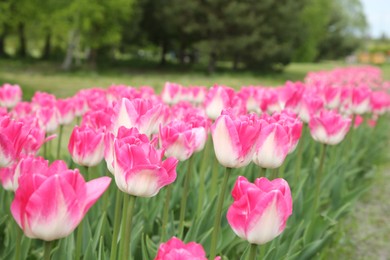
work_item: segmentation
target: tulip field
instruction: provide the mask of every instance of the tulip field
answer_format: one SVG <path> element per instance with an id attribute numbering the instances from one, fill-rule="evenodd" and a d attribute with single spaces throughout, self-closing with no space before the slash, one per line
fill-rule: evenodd
<path id="1" fill-rule="evenodd" d="M 24 100 L 20 86 L 6 83 L 0 87 L 0 209 L 0 259 L 135 259 L 155 260 L 192 259 L 300 259 L 327 259 L 326 248 L 336 243 L 342 221 L 353 211 L 356 201 L 368 190 L 373 188 L 372 179 L 378 172 L 378 166 L 386 162 L 389 142 L 390 81 L 385 80 L 379 67 L 361 66 L 309 72 L 303 81 L 288 81 L 277 87 L 250 85 L 235 89 L 219 84 L 205 87 L 166 82 L 161 92 L 149 86 L 136 87 L 120 85 L 82 89 L 70 97 L 60 98 L 50 93 L 38 91 L 33 94 L 31 100 Z"/>

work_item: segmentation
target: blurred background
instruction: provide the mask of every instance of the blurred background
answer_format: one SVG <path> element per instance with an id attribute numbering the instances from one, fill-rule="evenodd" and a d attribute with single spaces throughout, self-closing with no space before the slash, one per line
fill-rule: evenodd
<path id="1" fill-rule="evenodd" d="M 390 24 L 386 22 L 389 4 L 387 0 L 278 0 L 246 0 L 242 1 L 206 0 L 112 0 L 108 1 L 82 0 L 6 0 L 0 2 L 0 57 L 15 59 L 23 58 L 55 61 L 60 64 L 62 69 L 67 70 L 88 66 L 93 69 L 99 66 L 111 66 L 120 65 L 132 67 L 156 65 L 163 66 L 178 65 L 194 69 L 202 69 L 211 74 L 220 68 L 235 70 L 251 69 L 272 70 L 281 70 L 290 62 L 317 62 L 323 60 L 346 60 L 351 63 L 358 62 L 380 64 L 389 62 L 390 42 L 387 33 Z"/>
<path id="2" fill-rule="evenodd" d="M 9 82 L 21 85 L 28 96 L 36 90 L 53 91 L 53 87 L 65 87 L 56 91 L 59 96 L 71 95 L 79 88 L 123 83 L 134 86 L 153 85 L 158 91 L 165 81 L 174 81 L 187 85 L 210 85 L 217 83 L 238 87 L 250 84 L 275 85 L 282 84 L 287 80 L 302 80 L 308 71 L 326 69 L 349 64 L 371 64 L 380 65 L 386 73 L 390 70 L 390 28 L 389 16 L 390 4 L 388 0 L 229 0 L 44 0 L 1 0 L 0 8 L 0 83 Z"/>

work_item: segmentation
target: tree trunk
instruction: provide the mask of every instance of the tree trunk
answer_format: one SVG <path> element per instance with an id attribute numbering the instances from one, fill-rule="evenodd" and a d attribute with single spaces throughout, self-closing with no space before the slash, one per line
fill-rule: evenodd
<path id="1" fill-rule="evenodd" d="M 208 74 L 210 75 L 214 73 L 216 65 L 216 62 L 217 56 L 215 52 L 211 52 L 209 57 L 208 70 Z"/>
<path id="2" fill-rule="evenodd" d="M 20 22 L 18 26 L 18 30 L 19 44 L 19 56 L 23 58 L 25 58 L 27 55 L 26 45 L 25 28 L 25 24 L 22 22 Z"/>
<path id="3" fill-rule="evenodd" d="M 162 44 L 161 48 L 161 52 L 160 65 L 163 66 L 166 64 L 166 58 L 165 58 L 167 51 L 167 45 L 165 41 Z"/>
<path id="4" fill-rule="evenodd" d="M 51 50 L 51 33 L 50 31 L 51 30 L 47 31 L 47 33 L 45 37 L 45 41 L 44 45 L 42 58 L 46 60 L 50 58 Z"/>
<path id="5" fill-rule="evenodd" d="M 78 31 L 76 30 L 72 30 L 69 35 L 69 39 L 68 46 L 65 58 L 62 64 L 61 68 L 64 70 L 70 70 L 72 66 L 73 60 L 73 56 L 76 46 L 78 42 Z"/>

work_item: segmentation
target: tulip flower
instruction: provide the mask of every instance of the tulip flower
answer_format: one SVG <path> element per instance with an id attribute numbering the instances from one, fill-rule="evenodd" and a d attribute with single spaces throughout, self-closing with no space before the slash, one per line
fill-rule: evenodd
<path id="1" fill-rule="evenodd" d="M 30 146 L 27 143 L 31 129 L 28 125 L 20 121 L 13 120 L 6 115 L 0 118 L 0 168 L 9 166 L 17 161 L 23 153 L 29 154 L 27 153 L 31 152 L 27 149 Z M 38 148 L 35 145 L 34 148 Z M 38 147 L 39 150 L 39 144 Z M 31 151 L 32 152 L 36 151 Z"/>
<path id="2" fill-rule="evenodd" d="M 209 91 L 206 96 L 204 104 L 206 113 L 209 118 L 211 119 L 215 119 L 221 115 L 222 110 L 228 108 L 232 107 L 232 104 L 235 93 L 234 89 L 225 86 L 221 86 L 215 85 Z"/>
<path id="3" fill-rule="evenodd" d="M 335 112 L 331 111 L 322 110 L 319 115 L 312 117 L 309 123 L 310 132 L 314 140 L 315 140 L 321 143 L 332 145 L 336 145 L 342 141 L 349 130 L 352 121 L 348 118 L 344 118 L 339 114 Z"/>
<path id="4" fill-rule="evenodd" d="M 353 88 L 352 89 L 352 97 L 351 95 L 352 101 L 352 107 L 351 107 L 354 114 L 362 114 L 366 113 L 370 110 L 370 106 L 371 98 L 370 100 L 371 94 L 371 90 L 367 87 L 355 87 Z"/>
<path id="5" fill-rule="evenodd" d="M 123 97 L 122 101 L 116 108 L 118 112 L 114 121 L 114 129 L 116 133 L 120 127 L 123 126 L 127 128 L 137 127 L 140 132 L 149 136 L 155 133 L 158 133 L 159 125 L 163 123 L 164 118 L 165 114 L 165 108 L 161 102 L 153 101 L 149 99 L 138 99 L 130 100 Z"/>
<path id="6" fill-rule="evenodd" d="M 183 86 L 182 86 L 179 84 L 168 82 L 166 82 L 162 91 L 161 96 L 164 103 L 172 105 L 178 103 L 180 100 L 181 102 L 181 94 Z"/>
<path id="7" fill-rule="evenodd" d="M 324 108 L 324 103 L 322 99 L 319 96 L 312 92 L 306 92 L 303 96 L 300 104 L 299 111 L 299 116 L 303 122 L 308 123 L 312 115 L 318 114 L 319 111 Z"/>
<path id="8" fill-rule="evenodd" d="M 176 168 L 178 161 L 177 159 L 170 157 L 163 161 L 162 159 L 164 154 L 164 150 L 157 150 L 154 146 L 154 144 L 149 141 L 146 135 L 138 133 L 138 131 L 134 128 L 130 129 L 121 128 L 118 131 L 130 131 L 134 133 L 122 138 L 117 138 L 114 142 L 114 172 L 116 184 L 120 190 L 131 195 L 145 197 L 151 197 L 156 195 L 161 188 L 175 181 L 176 177 Z"/>
<path id="9" fill-rule="evenodd" d="M 201 127 L 193 127 L 185 122 L 178 121 L 174 121 L 164 127 L 160 127 L 159 138 L 160 142 L 160 146 L 165 149 L 166 156 L 171 156 L 176 158 L 180 161 L 186 160 L 196 151 L 202 150 L 205 144 L 207 137 L 207 133 L 205 128 Z"/>
<path id="10" fill-rule="evenodd" d="M 21 88 L 17 85 L 13 85 L 5 83 L 1 88 L 0 86 L 0 106 L 8 108 L 12 108 L 16 106 L 18 102 L 20 102 L 22 98 L 22 92 Z"/>
<path id="11" fill-rule="evenodd" d="M 202 246 L 202 245 L 194 242 L 190 242 L 186 244 L 176 237 L 173 237 L 165 243 L 160 244 L 157 254 L 154 260 L 175 260 L 173 259 L 182 260 L 188 259 L 195 260 L 207 260 L 206 253 Z M 219 260 L 221 258 L 216 256 L 215 260 Z"/>
<path id="12" fill-rule="evenodd" d="M 264 177 L 256 179 L 254 183 L 250 183 L 245 177 L 239 176 L 232 191 L 232 196 L 234 200 L 233 204 L 229 208 L 227 214 L 227 219 L 229 224 L 235 233 L 241 238 L 246 240 L 252 244 L 262 245 L 272 240 L 283 232 L 285 228 L 287 220 L 292 213 L 292 201 L 291 192 L 288 183 L 283 179 L 278 178 L 271 181 Z"/>
<path id="13" fill-rule="evenodd" d="M 58 123 L 61 125 L 66 125 L 70 124 L 73 120 L 75 116 L 75 110 L 73 102 L 73 99 L 69 98 L 67 99 L 59 99 L 56 101 L 56 105 L 58 113 Z"/>
<path id="14" fill-rule="evenodd" d="M 74 162 L 80 165 L 90 167 L 98 165 L 102 160 L 104 156 L 104 134 L 103 130 L 99 129 L 96 130 L 85 126 L 80 127 L 76 126 L 73 130 L 69 140 L 68 149 L 71 155 Z"/>
<path id="15" fill-rule="evenodd" d="M 285 127 L 278 123 L 269 123 L 263 122 L 259 136 L 256 146 L 255 152 L 253 156 L 253 162 L 258 165 L 264 168 L 277 168 L 281 166 L 290 150 L 290 137 L 288 131 Z"/>
<path id="16" fill-rule="evenodd" d="M 35 172 L 40 172 L 46 170 L 48 167 L 48 161 L 41 157 L 26 156 L 21 158 L 18 162 L 11 166 L 7 168 L 1 169 L 0 175 L 0 179 L 2 182 L 3 187 L 7 190 L 16 191 L 19 185 L 19 179 L 22 174 L 32 174 Z"/>
<path id="17" fill-rule="evenodd" d="M 211 130 L 215 153 L 218 161 L 223 166 L 231 168 L 236 168 L 243 167 L 249 164 L 252 158 L 260 130 L 260 121 L 256 115 L 252 114 L 245 116 L 241 116 L 236 118 L 232 115 L 230 110 L 224 110 L 211 127 Z"/>
<path id="18" fill-rule="evenodd" d="M 19 187 L 15 193 L 15 197 L 11 205 L 11 212 L 15 220 L 27 237 L 41 239 L 46 241 L 50 241 L 65 237 L 72 233 L 81 221 L 89 209 L 97 200 L 108 187 L 111 181 L 110 177 L 103 177 L 87 182 L 86 183 L 78 170 L 68 170 L 64 161 L 55 161 L 51 166 L 39 171 L 35 171 L 31 174 L 21 174 L 19 181 Z"/>

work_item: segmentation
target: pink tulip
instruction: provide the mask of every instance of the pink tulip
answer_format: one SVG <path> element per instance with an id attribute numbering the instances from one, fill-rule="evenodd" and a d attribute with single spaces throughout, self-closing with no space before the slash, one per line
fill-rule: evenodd
<path id="1" fill-rule="evenodd" d="M 228 108 L 232 107 L 233 100 L 235 95 L 235 93 L 234 89 L 224 86 L 223 86 L 216 85 L 211 88 L 206 96 L 204 104 L 206 113 L 209 118 L 211 119 L 215 119 L 219 116 L 221 115 L 222 110 Z"/>
<path id="2" fill-rule="evenodd" d="M 150 136 L 153 134 L 158 133 L 159 125 L 163 123 L 164 118 L 165 114 L 165 107 L 160 102 L 144 99 L 137 99 L 131 100 L 123 98 L 121 102 L 116 109 L 119 111 L 114 122 L 114 129 L 116 133 L 121 126 L 127 127 L 125 128 L 137 127 L 140 132 Z"/>
<path id="3" fill-rule="evenodd" d="M 67 99 L 58 99 L 56 102 L 56 107 L 59 114 L 58 117 L 58 123 L 61 125 L 66 125 L 70 124 L 73 120 L 75 116 L 75 111 L 72 97 Z"/>
<path id="4" fill-rule="evenodd" d="M 312 92 L 307 91 L 303 96 L 299 107 L 299 116 L 303 122 L 308 123 L 312 115 L 318 114 L 319 111 L 324 108 L 324 103 L 322 99 L 316 94 Z"/>
<path id="5" fill-rule="evenodd" d="M 196 151 L 202 150 L 205 144 L 207 137 L 207 130 L 203 127 L 193 127 L 185 122 L 179 121 L 173 121 L 166 126 L 160 127 L 159 138 L 160 142 L 160 146 L 165 149 L 166 156 L 171 156 L 176 158 L 180 161 L 186 160 Z"/>
<path id="6" fill-rule="evenodd" d="M 15 191 L 15 182 L 17 182 L 19 176 L 14 177 L 15 175 L 15 169 L 16 165 L 15 163 L 5 167 L 0 167 L 0 182 L 4 189 L 10 191 Z"/>
<path id="7" fill-rule="evenodd" d="M 160 244 L 157 254 L 154 260 L 207 260 L 206 253 L 201 244 L 199 244 L 194 242 L 190 242 L 186 244 L 176 237 L 173 237 L 165 243 Z M 215 260 L 221 259 L 220 257 L 216 257 Z"/>
<path id="8" fill-rule="evenodd" d="M 16 106 L 12 109 L 11 114 L 12 118 L 19 119 L 29 115 L 32 115 L 33 113 L 33 107 L 32 103 L 28 102 L 18 102 Z"/>
<path id="9" fill-rule="evenodd" d="M 40 124 L 47 134 L 48 133 L 52 133 L 56 131 L 59 125 L 59 113 L 56 107 L 54 106 L 52 107 L 46 106 L 44 107 L 40 107 L 36 112 L 36 116 L 39 120 Z"/>
<path id="10" fill-rule="evenodd" d="M 181 94 L 183 86 L 182 86 L 179 84 L 168 82 L 166 82 L 164 86 L 163 90 L 161 94 L 162 99 L 166 104 L 170 104 L 170 105 L 178 103 L 180 100 L 181 102 Z"/>
<path id="11" fill-rule="evenodd" d="M 102 129 L 106 130 L 111 131 L 113 127 L 112 124 L 112 116 L 114 112 L 112 108 L 110 107 L 105 107 L 107 108 L 96 110 L 91 110 L 85 113 L 82 118 L 82 122 L 81 125 L 83 126 L 87 126 L 94 129 Z"/>
<path id="12" fill-rule="evenodd" d="M 322 110 L 319 115 L 312 117 L 309 123 L 310 132 L 314 140 L 318 141 L 318 142 L 327 144 L 332 145 L 336 145 L 342 141 L 349 130 L 352 121 L 348 118 L 343 118 L 340 114 L 336 113 L 337 112 Z"/>
<path id="13" fill-rule="evenodd" d="M 234 200 L 233 204 L 229 208 L 227 214 L 227 220 L 234 232 L 240 237 L 253 244 L 264 244 L 272 240 L 283 232 L 285 228 L 287 220 L 292 213 L 292 199 L 290 189 L 288 183 L 283 179 L 278 178 L 270 181 L 266 178 L 259 178 L 255 180 L 254 184 L 250 183 L 245 177 L 239 176 L 232 191 L 232 196 Z"/>
<path id="14" fill-rule="evenodd" d="M 73 130 L 69 140 L 68 149 L 71 155 L 74 162 L 80 165 L 90 167 L 98 165 L 102 161 L 104 154 L 104 134 L 103 130 L 99 129 L 94 129 L 84 126 L 80 127 L 76 126 Z"/>
<path id="15" fill-rule="evenodd" d="M 170 157 L 163 161 L 162 162 L 164 151 L 155 149 L 153 142 L 149 142 L 147 136 L 143 134 L 139 134 L 136 128 L 128 129 L 123 127 L 119 129 L 119 133 L 122 131 L 130 131 L 131 133 L 125 137 L 115 139 L 114 144 L 114 172 L 116 184 L 120 190 L 131 195 L 145 197 L 151 197 L 156 195 L 161 188 L 175 181 L 176 177 L 176 168 L 178 161 L 177 159 Z"/>
<path id="16" fill-rule="evenodd" d="M 79 117 L 83 115 L 88 111 L 88 107 L 87 100 L 84 94 L 84 92 L 80 91 L 76 94 L 76 95 L 72 97 L 73 102 L 75 111 L 75 116 Z"/>
<path id="17" fill-rule="evenodd" d="M 103 177 L 87 182 L 86 183 L 78 170 L 68 170 L 64 161 L 55 161 L 51 166 L 28 174 L 21 173 L 19 180 L 19 187 L 15 193 L 15 197 L 11 205 L 11 212 L 15 220 L 24 232 L 27 237 L 40 239 L 50 241 L 65 237 L 72 233 L 81 221 L 89 209 L 97 200 L 108 187 L 111 181 L 110 177 Z"/>
<path id="18" fill-rule="evenodd" d="M 207 92 L 207 91 L 206 87 L 200 86 L 193 86 L 191 87 L 190 88 L 190 95 L 191 93 L 190 102 L 191 102 L 196 105 L 201 104 L 204 102 Z"/>
<path id="19" fill-rule="evenodd" d="M 380 115 L 385 113 L 390 107 L 390 94 L 384 91 L 376 91 L 371 93 L 371 104 L 372 112 Z"/>
<path id="20" fill-rule="evenodd" d="M 330 109 L 334 109 L 338 107 L 340 105 L 340 101 L 341 89 L 338 87 L 328 86 L 323 88 L 322 93 L 323 94 L 326 105 L 326 107 Z"/>
<path id="21" fill-rule="evenodd" d="M 252 114 L 235 118 L 234 117 L 229 110 L 224 110 L 211 127 L 212 136 L 216 157 L 220 164 L 226 167 L 235 168 L 243 167 L 249 164 L 252 158 L 260 130 L 260 121 L 256 115 Z"/>
<path id="22" fill-rule="evenodd" d="M 9 166 L 17 161 L 21 155 L 25 144 L 26 144 L 28 134 L 27 130 L 22 122 L 13 120 L 6 116 L 0 117 L 0 168 Z"/>
<path id="23" fill-rule="evenodd" d="M 370 108 L 370 104 L 371 90 L 367 87 L 354 87 L 356 88 L 352 88 L 352 109 L 353 113 L 358 114 L 363 114 L 369 112 Z"/>
<path id="24" fill-rule="evenodd" d="M 17 85 L 13 85 L 5 83 L 1 88 L 0 86 L 0 106 L 8 108 L 12 108 L 16 106 L 18 102 L 20 102 L 22 98 L 22 92 L 21 88 Z"/>
<path id="25" fill-rule="evenodd" d="M 35 172 L 40 172 L 48 168 L 48 161 L 41 157 L 27 156 L 21 158 L 17 163 L 7 168 L 4 168 L 5 171 L 0 172 L 0 178 L 2 182 L 4 189 L 14 191 L 16 191 L 19 185 L 19 177 L 23 174 L 32 174 Z"/>
<path id="26" fill-rule="evenodd" d="M 293 113 L 285 110 L 280 113 L 276 113 L 272 115 L 271 119 L 274 120 L 280 124 L 285 128 L 288 133 L 290 139 L 289 150 L 289 154 L 293 152 L 296 148 L 300 139 L 302 132 L 302 128 L 303 124 L 302 121 Z"/>
<path id="27" fill-rule="evenodd" d="M 258 165 L 264 168 L 277 168 L 281 166 L 290 150 L 290 138 L 288 130 L 283 126 L 277 122 L 271 123 L 263 122 L 259 135 L 257 143 L 255 152 L 253 156 L 253 162 Z"/>

